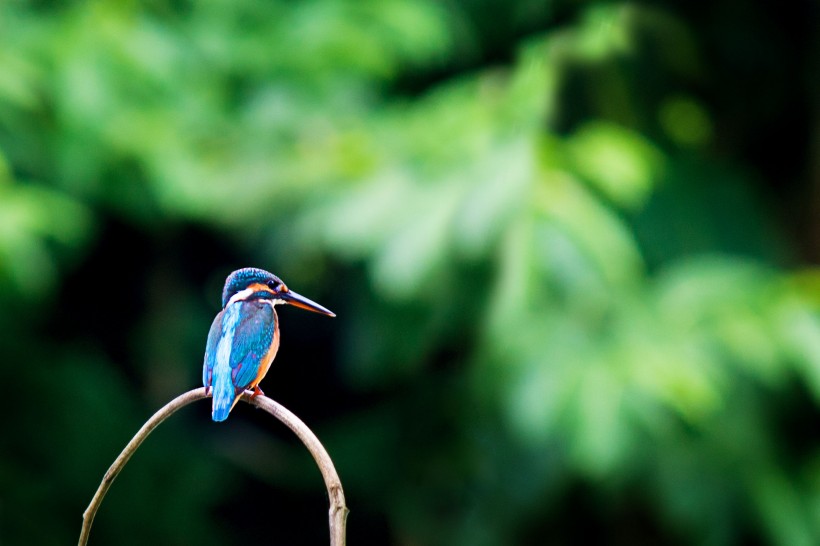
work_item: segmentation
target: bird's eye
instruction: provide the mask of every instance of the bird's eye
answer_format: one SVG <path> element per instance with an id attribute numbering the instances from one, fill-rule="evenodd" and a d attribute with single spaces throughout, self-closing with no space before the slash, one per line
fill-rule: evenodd
<path id="1" fill-rule="evenodd" d="M 269 288 L 275 292 L 279 293 L 282 292 L 287 292 L 287 289 L 284 283 L 275 281 L 269 281 L 268 284 Z"/>

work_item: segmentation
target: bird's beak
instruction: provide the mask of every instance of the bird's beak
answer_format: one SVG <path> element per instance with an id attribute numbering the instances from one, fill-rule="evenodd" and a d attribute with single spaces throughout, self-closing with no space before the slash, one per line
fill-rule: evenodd
<path id="1" fill-rule="evenodd" d="M 313 301 L 301 295 L 290 290 L 281 292 L 277 294 L 277 297 L 283 300 L 287 303 L 306 310 L 327 315 L 328 316 L 333 317 L 337 316 L 333 312 Z"/>

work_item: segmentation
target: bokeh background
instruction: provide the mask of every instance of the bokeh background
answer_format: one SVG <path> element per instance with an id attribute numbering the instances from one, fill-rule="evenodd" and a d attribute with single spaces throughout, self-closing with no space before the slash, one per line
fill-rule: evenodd
<path id="1" fill-rule="evenodd" d="M 17 0 L 0 3 L 0 372 L 3 405 L 0 441 L 0 543 L 56 545 L 76 542 L 83 512 L 109 464 L 141 424 L 171 397 L 200 385 L 202 354 L 226 274 L 241 266 L 264 267 L 339 315 L 333 320 L 291 308 L 281 309 L 282 347 L 263 389 L 311 425 L 334 458 L 348 497 L 349 544 L 424 545 L 600 544 L 807 545 L 820 543 L 820 41 L 817 2 L 572 1 L 394 0 L 59 2 Z M 321 478 L 307 452 L 281 424 L 243 404 L 221 426 L 210 422 L 207 403 L 183 409 L 149 438 L 115 483 L 96 518 L 91 544 L 320 544 L 326 541 L 327 501 Z"/>

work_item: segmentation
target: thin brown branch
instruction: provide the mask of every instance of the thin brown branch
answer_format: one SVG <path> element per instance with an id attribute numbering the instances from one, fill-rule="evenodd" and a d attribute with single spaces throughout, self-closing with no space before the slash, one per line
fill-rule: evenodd
<path id="1" fill-rule="evenodd" d="M 310 452 L 318 466 L 325 482 L 330 502 L 329 515 L 330 541 L 331 546 L 344 546 L 346 534 L 346 519 L 348 512 L 341 483 L 332 461 L 330 457 L 318 439 L 308 427 L 296 416 L 283 406 L 264 395 L 253 396 L 247 391 L 242 395 L 242 400 L 266 411 L 278 419 L 294 432 Z"/>
<path id="2" fill-rule="evenodd" d="M 240 399 L 266 411 L 281 421 L 296 434 L 310 452 L 319 467 L 327 488 L 330 503 L 329 520 L 331 546 L 344 546 L 346 534 L 346 518 L 348 511 L 346 507 L 342 487 L 334 466 L 328 454 L 312 431 L 297 417 L 283 406 L 263 395 L 252 397 L 248 390 Z M 156 427 L 178 410 L 193 402 L 210 396 L 203 387 L 186 392 L 174 399 L 154 414 L 140 429 L 119 455 L 105 474 L 90 504 L 83 514 L 83 523 L 79 540 L 79 546 L 86 546 L 94 518 L 105 495 L 115 479 L 141 444 Z"/>
<path id="3" fill-rule="evenodd" d="M 78 545 L 83 546 L 87 543 L 94 517 L 106 493 L 115 479 L 127 463 L 133 454 L 153 430 L 167 418 L 181 408 L 197 400 L 207 397 L 204 387 L 186 392 L 174 399 L 158 411 L 143 425 L 132 439 L 126 446 L 105 474 L 90 504 L 83 515 L 83 523 Z"/>

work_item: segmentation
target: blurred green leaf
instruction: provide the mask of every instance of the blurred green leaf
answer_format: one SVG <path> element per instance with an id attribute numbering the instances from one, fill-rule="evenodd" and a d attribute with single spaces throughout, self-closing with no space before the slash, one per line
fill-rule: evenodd
<path id="1" fill-rule="evenodd" d="M 568 142 L 577 170 L 588 179 L 600 191 L 619 205 L 630 208 L 636 208 L 644 203 L 653 186 L 657 183 L 663 167 L 663 156 L 658 150 L 640 136 L 622 128 L 608 124 L 599 123 L 585 125 L 576 132 Z"/>
<path id="2" fill-rule="evenodd" d="M 283 310 L 283 344 L 264 388 L 298 412 L 328 441 L 349 491 L 351 542 L 406 544 L 668 543 L 672 544 L 816 543 L 820 502 L 815 424 L 820 400 L 820 278 L 810 266 L 818 251 L 810 147 L 814 42 L 806 24 L 812 11 L 800 4 L 778 11 L 764 4 L 704 10 L 680 5 L 516 1 L 500 11 L 483 2 L 313 0 L 305 2 L 230 0 L 195 3 L 156 1 L 148 3 L 1 3 L 0 12 L 0 345 L 13 415 L 0 452 L 0 542 L 63 544 L 73 539 L 82 510 L 114 452 L 169 394 L 196 385 L 208 326 L 218 308 L 222 275 L 244 264 L 268 268 L 339 314 L 333 322 Z M 155 433 L 115 485 L 94 529 L 104 543 L 225 543 L 242 534 L 302 545 L 323 534 L 326 504 L 311 460 L 250 411 L 236 414 L 225 428 L 212 426 L 205 411 L 191 411 Z M 52 519 L 46 528 L 31 517 L 43 512 Z"/>

